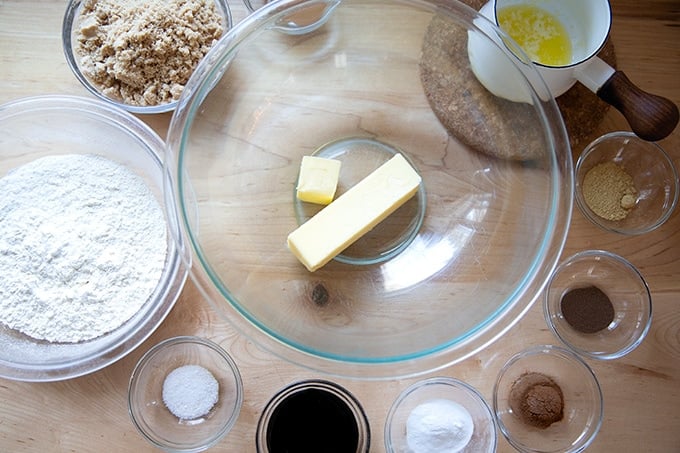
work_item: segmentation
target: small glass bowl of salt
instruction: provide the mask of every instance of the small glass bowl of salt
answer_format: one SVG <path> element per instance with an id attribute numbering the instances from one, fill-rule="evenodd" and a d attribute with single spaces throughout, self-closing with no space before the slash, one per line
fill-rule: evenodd
<path id="1" fill-rule="evenodd" d="M 385 445 L 388 453 L 399 453 L 404 452 L 421 453 L 438 451 L 455 452 L 473 452 L 477 453 L 492 452 L 496 450 L 497 435 L 493 412 L 483 397 L 475 388 L 464 382 L 451 377 L 433 377 L 416 382 L 404 390 L 394 402 L 387 416 L 385 427 Z"/>
<path id="2" fill-rule="evenodd" d="M 229 432 L 237 420 L 243 400 L 242 380 L 236 364 L 226 351 L 214 342 L 201 338 L 189 336 L 181 336 L 168 339 L 154 346 L 141 358 L 134 369 L 129 383 L 128 408 L 132 422 L 145 439 L 162 450 L 173 452 L 199 452 L 214 446 Z"/>

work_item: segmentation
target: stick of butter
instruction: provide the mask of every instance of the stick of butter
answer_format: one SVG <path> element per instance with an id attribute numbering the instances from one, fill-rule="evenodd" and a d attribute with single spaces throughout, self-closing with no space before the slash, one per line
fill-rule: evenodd
<path id="1" fill-rule="evenodd" d="M 388 216 L 413 196 L 419 188 L 421 178 L 401 154 L 397 154 L 392 158 L 347 191 L 290 234 L 287 239 L 287 245 L 294 255 L 312 272 L 320 268 Z"/>
<path id="2" fill-rule="evenodd" d="M 313 156 L 303 156 L 301 163 L 296 192 L 296 197 L 302 201 L 326 205 L 332 201 L 336 192 L 341 164 L 339 160 L 325 158 Z"/>

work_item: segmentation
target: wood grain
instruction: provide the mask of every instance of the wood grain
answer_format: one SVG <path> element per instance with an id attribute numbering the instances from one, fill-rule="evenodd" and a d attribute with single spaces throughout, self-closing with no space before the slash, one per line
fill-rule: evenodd
<path id="1" fill-rule="evenodd" d="M 142 354 L 158 341 L 179 334 L 200 335 L 221 343 L 235 357 L 244 378 L 245 396 L 242 412 L 232 432 L 212 452 L 253 452 L 256 423 L 265 404 L 278 389 L 300 379 L 320 376 L 284 362 L 263 351 L 216 316 L 190 281 L 169 318 L 142 346 L 118 362 L 97 373 L 64 382 L 36 384 L 0 380 L 0 452 L 69 452 L 110 451 L 135 453 L 156 451 L 138 434 L 129 419 L 126 404 L 127 383 L 133 367 Z M 601 383 L 605 401 L 605 418 L 601 431 L 588 451 L 597 452 L 635 451 L 656 452 L 680 451 L 680 214 L 676 211 L 667 223 L 651 234 L 634 238 L 608 234 L 589 223 L 575 210 L 564 256 L 589 248 L 602 248 L 622 255 L 636 265 L 648 281 L 654 300 L 654 317 L 651 332 L 640 347 L 624 358 L 613 362 L 590 362 Z M 88 95 L 67 68 L 61 47 L 61 22 L 67 0 L 0 0 L 0 103 L 27 96 L 49 93 Z M 677 0 L 657 0 L 643 3 L 633 0 L 611 0 L 614 15 L 611 36 L 617 52 L 617 66 L 643 89 L 680 103 L 680 16 Z M 511 355 L 531 345 L 557 342 L 546 327 L 540 304 L 535 304 L 527 315 L 510 330 L 505 337 L 476 356 L 433 374 L 457 377 L 473 385 L 490 401 L 494 379 L 501 366 Z M 383 431 L 387 410 L 399 393 L 415 379 L 370 382 L 336 379 L 360 399 L 372 426 L 372 452 L 384 452 Z M 630 129 L 620 113 L 611 108 L 596 133 Z M 660 143 L 680 167 L 680 132 L 676 130 Z M 165 136 L 170 114 L 144 118 L 161 136 Z M 245 17 L 245 9 L 239 0 L 230 4 L 236 22 Z M 499 433 L 498 452 L 514 451 Z"/>

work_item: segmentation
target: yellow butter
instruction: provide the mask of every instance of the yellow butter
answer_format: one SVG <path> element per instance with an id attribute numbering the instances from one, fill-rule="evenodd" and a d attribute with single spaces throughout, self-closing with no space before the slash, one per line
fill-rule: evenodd
<path id="1" fill-rule="evenodd" d="M 287 244 L 292 253 L 312 272 L 320 268 L 388 216 L 415 194 L 420 186 L 421 178 L 401 154 L 397 154 L 392 158 L 347 191 L 290 234 L 287 239 Z"/>
<path id="2" fill-rule="evenodd" d="M 297 198 L 302 201 L 327 205 L 333 200 L 336 190 L 341 166 L 341 162 L 337 160 L 312 156 L 304 156 L 301 163 L 296 192 Z"/>
<path id="3" fill-rule="evenodd" d="M 572 59 L 572 50 L 571 41 L 566 29 L 559 19 L 541 8 L 531 5 L 518 4 L 499 9 L 497 13 L 498 23 L 520 46 L 533 61 L 552 66 L 562 66 L 570 64 Z"/>

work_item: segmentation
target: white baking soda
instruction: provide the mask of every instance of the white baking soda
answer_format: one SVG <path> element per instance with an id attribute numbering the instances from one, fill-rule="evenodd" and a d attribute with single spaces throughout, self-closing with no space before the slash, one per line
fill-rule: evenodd
<path id="1" fill-rule="evenodd" d="M 407 443 L 412 453 L 455 453 L 461 451 L 470 441 L 473 435 L 474 425 L 471 415 L 463 406 L 453 401 L 442 399 L 434 399 L 416 406 L 408 416 L 406 429 Z"/>
<path id="2" fill-rule="evenodd" d="M 210 371 L 198 365 L 186 365 L 177 368 L 168 374 L 163 383 L 162 395 L 163 401 L 170 412 L 181 420 L 194 420 L 207 414 L 218 401 L 219 389 L 219 384 Z"/>

